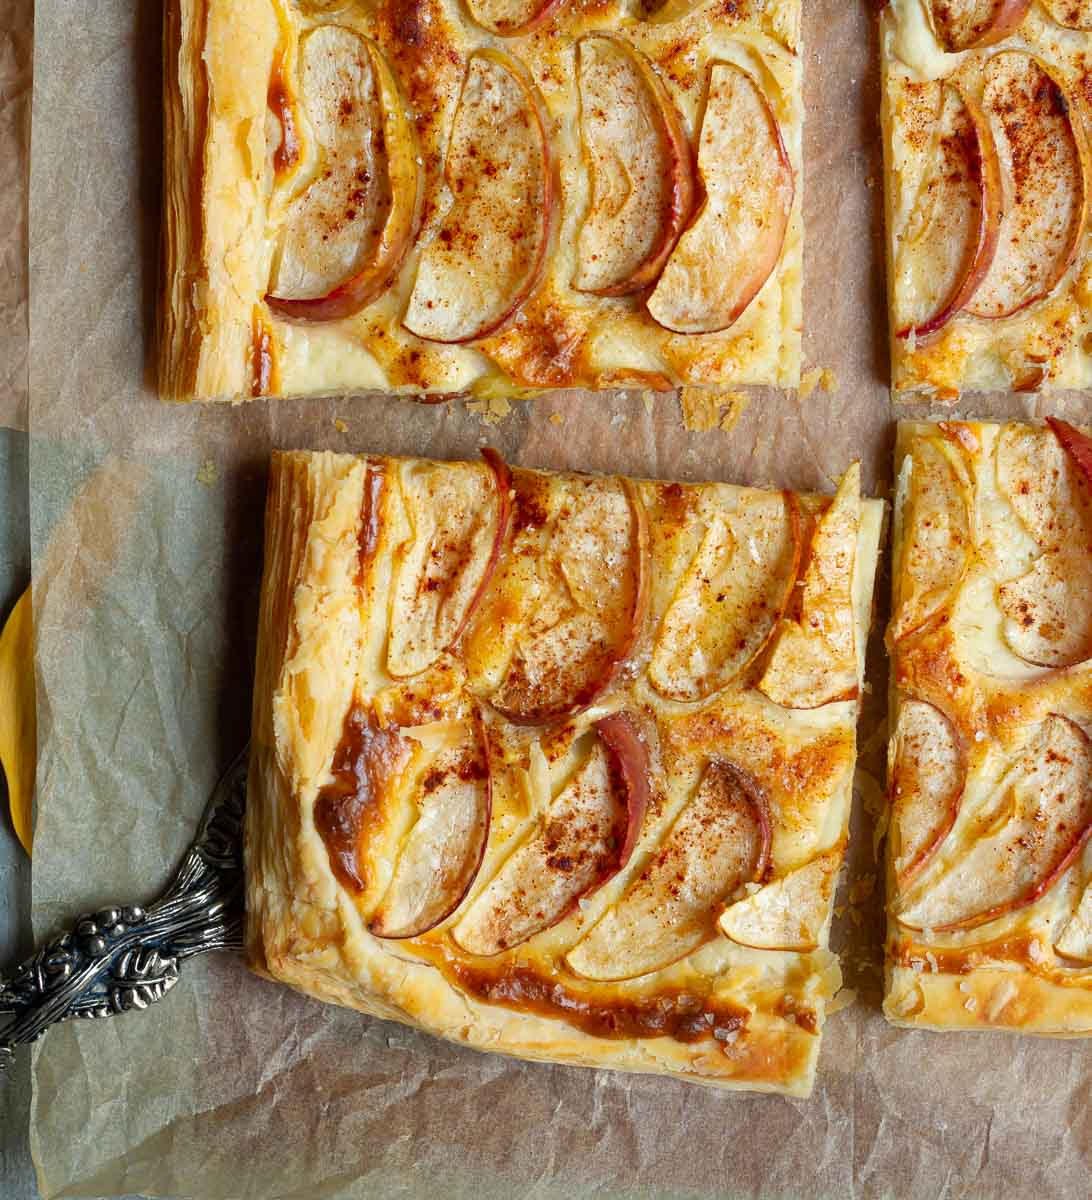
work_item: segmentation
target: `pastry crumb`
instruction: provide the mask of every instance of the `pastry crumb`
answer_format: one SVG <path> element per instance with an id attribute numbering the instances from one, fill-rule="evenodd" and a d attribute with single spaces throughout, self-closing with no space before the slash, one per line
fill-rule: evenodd
<path id="1" fill-rule="evenodd" d="M 827 1006 L 826 1015 L 830 1016 L 850 1007 L 856 1003 L 858 994 L 855 988 L 842 988 L 833 998 Z"/>
<path id="2" fill-rule="evenodd" d="M 650 389 L 645 389 L 642 394 L 642 399 L 646 414 L 651 416 L 653 412 L 655 399 L 655 392 Z"/>
<path id="3" fill-rule="evenodd" d="M 196 479 L 199 484 L 206 487 L 212 487 L 219 481 L 219 470 L 215 462 L 211 459 L 207 459 L 203 461 L 196 474 Z"/>
<path id="4" fill-rule="evenodd" d="M 685 386 L 680 389 L 679 397 L 685 427 L 692 432 L 707 432 L 718 428 L 724 431 L 731 431 L 748 406 L 749 398 L 742 392 L 722 392 L 695 386 Z"/>
<path id="5" fill-rule="evenodd" d="M 563 423 L 563 417 L 561 413 L 554 411 L 549 418 L 550 422 L 555 425 L 559 425 Z"/>
<path id="6" fill-rule="evenodd" d="M 335 417 L 333 420 L 334 427 L 339 433 L 343 434 L 348 432 L 349 428 L 348 424 L 341 417 Z"/>
<path id="7" fill-rule="evenodd" d="M 799 392 L 800 399 L 808 399 L 817 389 L 827 393 L 833 392 L 837 386 L 837 377 L 834 371 L 828 368 L 812 367 L 802 374 Z"/>
<path id="8" fill-rule="evenodd" d="M 511 403 L 500 395 L 479 400 L 467 401 L 467 410 L 480 416 L 485 424 L 492 426 L 497 425 L 511 413 Z"/>

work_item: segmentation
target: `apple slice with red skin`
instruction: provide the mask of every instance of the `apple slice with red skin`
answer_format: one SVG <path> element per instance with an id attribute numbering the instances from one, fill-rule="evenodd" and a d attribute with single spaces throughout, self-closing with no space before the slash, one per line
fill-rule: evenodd
<path id="1" fill-rule="evenodd" d="M 467 10 L 477 25 L 501 37 L 524 36 L 543 26 L 567 0 L 467 0 Z"/>
<path id="2" fill-rule="evenodd" d="M 967 481 L 956 456 L 961 452 L 938 438 L 916 438 L 901 467 L 896 509 L 899 526 L 898 559 L 894 568 L 895 600 L 889 638 L 892 644 L 918 631 L 939 615 L 953 599 L 966 574 L 972 547 L 971 524 L 971 501 Z"/>
<path id="3" fill-rule="evenodd" d="M 653 648 L 648 677 L 656 691 L 665 698 L 683 702 L 702 700 L 732 683 L 756 657 L 774 633 L 789 604 L 799 569 L 801 550 L 801 518 L 796 496 L 789 494 L 749 493 L 743 496 L 735 513 L 712 516 L 699 549 L 681 580 L 662 621 Z"/>
<path id="4" fill-rule="evenodd" d="M 1092 489 L 1092 438 L 1077 427 L 1062 419 L 1048 416 L 1046 422 L 1085 479 L 1088 486 Z"/>
<path id="5" fill-rule="evenodd" d="M 684 334 L 714 333 L 727 329 L 739 319 L 770 277 L 781 257 L 795 195 L 795 178 L 776 118 L 762 89 L 746 71 L 729 63 L 714 63 L 710 70 L 709 85 L 698 150 L 698 169 L 704 190 L 704 201 L 672 252 L 646 307 L 655 321 L 668 330 Z"/>
<path id="6" fill-rule="evenodd" d="M 900 288 L 904 281 L 909 292 L 920 299 L 920 311 L 898 311 L 898 338 L 924 338 L 937 332 L 969 305 L 989 272 L 997 251 L 1003 211 L 1003 188 L 1001 168 L 988 119 L 977 101 L 955 85 L 941 84 L 935 156 L 901 240 L 907 259 L 896 263 Z"/>
<path id="7" fill-rule="evenodd" d="M 443 343 L 463 343 L 483 337 L 503 325 L 523 303 L 539 281 L 549 243 L 554 203 L 553 171 L 543 115 L 544 106 L 537 89 L 514 59 L 489 48 L 472 54 L 455 115 L 444 174 L 455 200 L 433 240 L 424 247 L 403 324 L 413 335 Z"/>
<path id="8" fill-rule="evenodd" d="M 943 932 L 974 928 L 1033 904 L 1055 886 L 1080 853 L 1092 829 L 1092 744 L 1084 730 L 1063 715 L 1049 714 L 1000 783 L 1001 798 L 1012 810 L 1001 826 L 976 839 L 966 851 L 937 877 L 925 879 L 896 914 L 899 922 L 909 928 Z"/>
<path id="9" fill-rule="evenodd" d="M 620 296 L 637 291 L 655 282 L 692 211 L 694 186 L 690 147 L 677 110 L 666 88 L 645 56 L 619 37 L 597 32 L 578 41 L 578 73 L 581 135 L 591 178 L 591 202 L 578 238 L 578 263 L 573 285 L 577 290 L 604 296 Z"/>
<path id="10" fill-rule="evenodd" d="M 1007 619 L 1003 631 L 1006 642 L 1019 657 L 1033 665 L 1056 669 L 1076 666 L 1092 656 L 1092 491 L 1077 459 L 1055 432 L 1015 424 L 1002 429 L 996 448 L 997 487 L 1041 552 L 1023 576 L 1001 583 L 997 590 L 998 604 Z"/>
<path id="11" fill-rule="evenodd" d="M 377 47 L 362 36 L 341 26 L 323 25 L 303 36 L 300 53 L 301 97 L 321 148 L 322 164 L 317 175 L 289 207 L 267 305 L 281 317 L 308 322 L 333 321 L 353 314 L 382 294 L 394 280 L 414 236 L 418 222 L 422 182 L 416 138 L 391 71 Z"/>
<path id="12" fill-rule="evenodd" d="M 931 24 L 943 49 L 951 54 L 995 44 L 1013 33 L 1025 18 L 1033 0 L 927 0 L 926 5 Z"/>
<path id="13" fill-rule="evenodd" d="M 916 699 L 905 699 L 901 706 L 891 748 L 890 794 L 893 861 L 897 889 L 903 893 L 935 855 L 955 823 L 963 796 L 966 782 L 965 753 L 956 729 L 945 715 L 933 705 Z"/>
<path id="14" fill-rule="evenodd" d="M 997 248 L 990 269 L 966 306 L 967 313 L 996 320 L 1014 314 L 1052 293 L 1073 262 L 1082 242 L 1086 223 L 1089 153 L 1082 123 L 1060 84 L 1039 60 L 1023 51 L 1003 51 L 991 57 L 984 70 L 983 107 L 990 120 L 1002 161 L 1007 164 L 1004 176 L 1006 192 Z"/>
<path id="15" fill-rule="evenodd" d="M 418 810 L 417 818 L 401 847 L 387 892 L 368 923 L 370 932 L 387 939 L 403 939 L 422 935 L 448 918 L 459 907 L 479 872 L 488 840 L 492 802 L 492 788 L 488 757 L 488 740 L 478 714 L 468 726 L 470 735 L 463 743 L 440 751 L 421 767 L 412 799 Z"/>
<path id="16" fill-rule="evenodd" d="M 1042 0 L 1054 21 L 1066 28 L 1081 30 L 1092 30 L 1092 0 Z"/>
<path id="17" fill-rule="evenodd" d="M 786 708 L 813 709 L 832 703 L 856 699 L 859 691 L 853 582 L 861 507 L 859 463 L 851 464 L 826 512 L 819 517 L 811 541 L 809 560 L 803 574 L 799 620 L 782 620 L 758 689 L 773 702 Z"/>
<path id="18" fill-rule="evenodd" d="M 519 945 L 566 918 L 581 900 L 593 894 L 626 865 L 641 831 L 648 800 L 648 752 L 629 715 L 617 712 L 597 723 L 598 737 L 586 759 L 548 807 L 537 830 L 513 851 L 452 932 L 455 943 L 470 954 L 492 956 Z"/>
<path id="19" fill-rule="evenodd" d="M 393 570 L 387 664 L 391 676 L 405 679 L 426 670 L 457 641 L 481 602 L 497 564 L 507 536 L 511 510 L 511 475 L 505 463 L 494 451 L 483 452 L 485 466 L 451 463 L 404 464 L 401 471 L 401 488 L 412 531 L 407 541 L 397 549 Z"/>
<path id="20" fill-rule="evenodd" d="M 693 952 L 716 934 L 716 910 L 747 882 L 763 882 L 768 868 L 771 836 L 767 799 L 756 781 L 734 764 L 715 759 L 707 766 L 697 792 L 673 823 L 661 845 L 630 887 L 565 958 L 568 965 L 577 975 L 593 980 L 610 981 L 633 978 L 662 969 Z"/>
<path id="21" fill-rule="evenodd" d="M 531 725 L 570 717 L 586 709 L 605 692 L 631 654 L 644 627 L 647 608 L 649 563 L 647 517 L 638 491 L 630 481 L 581 477 L 553 481 L 516 471 L 513 536 L 477 620 L 467 632 L 464 650 L 473 689 L 514 724 Z"/>

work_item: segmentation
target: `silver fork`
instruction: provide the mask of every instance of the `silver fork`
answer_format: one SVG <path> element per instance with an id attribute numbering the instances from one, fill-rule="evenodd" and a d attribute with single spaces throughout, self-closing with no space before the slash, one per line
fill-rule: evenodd
<path id="1" fill-rule="evenodd" d="M 98 1018 L 150 1006 L 176 984 L 183 960 L 213 950 L 241 951 L 243 944 L 243 868 L 242 851 L 248 753 L 245 749 L 222 776 L 209 799 L 195 837 L 167 888 L 149 906 L 129 905 L 104 908 L 78 918 L 71 928 L 53 938 L 26 960 L 0 976 L 0 1071 L 11 1062 L 16 1046 L 39 1039 L 51 1025 L 73 1018 Z"/>

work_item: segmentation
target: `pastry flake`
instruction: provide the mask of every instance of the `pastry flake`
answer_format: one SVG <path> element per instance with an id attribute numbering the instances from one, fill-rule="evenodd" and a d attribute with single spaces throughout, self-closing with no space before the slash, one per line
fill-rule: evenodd
<path id="1" fill-rule="evenodd" d="M 889 298 L 894 391 L 953 399 L 965 390 L 1034 391 L 1092 386 L 1092 264 L 1084 237 L 1092 166 L 1088 142 L 1092 19 L 1076 4 L 1033 4 L 1020 0 L 888 0 L 881 17 Z"/>
<path id="2" fill-rule="evenodd" d="M 478 464 L 281 452 L 273 460 L 267 515 L 247 832 L 248 947 L 254 968 L 311 994 L 480 1048 L 535 1059 L 674 1075 L 712 1085 L 805 1094 L 811 1089 L 825 1009 L 841 980 L 827 937 L 851 802 L 859 687 L 883 507 L 860 498 L 857 469 L 850 470 L 836 500 L 715 484 L 683 485 L 508 469 L 494 454 Z M 816 680 L 816 663 L 826 653 L 837 690 Z M 691 612 L 689 658 L 676 621 Z"/>
<path id="3" fill-rule="evenodd" d="M 1092 444 L 1086 432 L 1054 419 L 1045 425 L 959 423 L 901 425 L 898 440 L 894 609 L 888 639 L 893 661 L 893 731 L 889 749 L 888 908 L 885 1014 L 895 1023 L 941 1029 L 998 1029 L 1061 1036 L 1092 1036 L 1092 972 L 1089 968 L 1092 858 Z"/>
<path id="4" fill-rule="evenodd" d="M 799 0 L 682 0 L 640 17 L 619 0 L 476 0 L 461 6 L 426 0 L 330 5 L 298 0 L 170 0 L 166 32 L 165 284 L 160 303 L 158 373 L 160 394 L 180 400 L 379 391 L 425 397 L 523 395 L 553 389 L 800 384 L 802 225 L 800 193 L 803 104 Z"/>

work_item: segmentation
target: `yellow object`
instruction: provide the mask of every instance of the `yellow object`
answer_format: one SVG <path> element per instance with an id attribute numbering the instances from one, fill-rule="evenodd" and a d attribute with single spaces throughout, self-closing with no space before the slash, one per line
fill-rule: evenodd
<path id="1" fill-rule="evenodd" d="M 29 586 L 16 604 L 0 636 L 0 763 L 6 776 L 14 831 L 29 855 L 32 847 L 32 807 L 37 751 L 32 608 L 31 591 Z"/>

